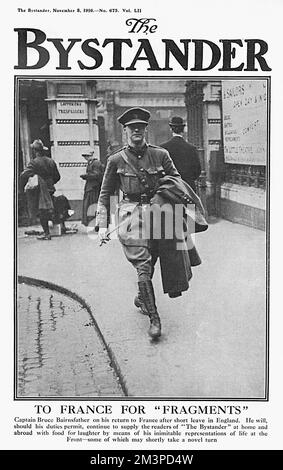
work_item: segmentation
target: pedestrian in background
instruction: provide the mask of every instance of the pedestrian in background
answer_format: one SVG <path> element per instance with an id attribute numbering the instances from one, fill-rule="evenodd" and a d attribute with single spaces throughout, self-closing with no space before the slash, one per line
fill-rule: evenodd
<path id="1" fill-rule="evenodd" d="M 20 189 L 22 190 L 30 184 L 30 188 L 34 189 L 36 196 L 36 211 L 43 229 L 43 234 L 37 237 L 40 240 L 51 240 L 51 237 L 48 222 L 54 220 L 54 206 L 53 195 L 55 191 L 55 185 L 60 179 L 60 175 L 56 164 L 53 159 L 45 155 L 45 151 L 48 150 L 40 139 L 36 139 L 31 145 L 33 156 L 26 169 L 20 174 Z M 37 179 L 36 184 L 30 181 L 34 178 Z"/>
<path id="2" fill-rule="evenodd" d="M 82 214 L 82 225 L 88 226 L 95 217 L 96 213 L 96 204 L 98 200 L 102 180 L 104 171 L 104 168 L 102 164 L 98 159 L 94 157 L 94 150 L 92 147 L 88 147 L 82 154 L 87 162 L 86 170 L 85 174 L 80 175 L 81 178 L 86 181 L 84 189 L 83 205 Z"/>
<path id="3" fill-rule="evenodd" d="M 168 151 L 175 165 L 183 180 L 189 184 L 194 191 L 196 191 L 196 181 L 199 177 L 201 173 L 201 167 L 197 149 L 195 146 L 185 140 L 183 136 L 184 132 L 185 124 L 182 117 L 175 116 L 168 122 L 172 132 L 172 138 L 166 142 L 159 145 Z M 188 251 L 190 258 L 191 266 L 197 266 L 201 264 L 201 259 L 197 250 L 193 242 L 192 237 L 188 234 L 186 242 L 187 242 Z"/>
<path id="4" fill-rule="evenodd" d="M 185 140 L 183 136 L 185 124 L 182 117 L 176 116 L 171 118 L 169 123 L 172 133 L 172 138 L 166 142 L 159 145 L 167 150 L 183 180 L 189 184 L 194 191 L 196 191 L 196 186 L 195 182 L 199 177 L 201 173 L 201 167 L 197 149 L 195 146 Z"/>

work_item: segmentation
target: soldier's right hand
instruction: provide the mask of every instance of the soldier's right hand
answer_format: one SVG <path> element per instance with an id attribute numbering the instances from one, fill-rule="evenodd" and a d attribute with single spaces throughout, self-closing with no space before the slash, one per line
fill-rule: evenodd
<path id="1" fill-rule="evenodd" d="M 108 241 L 107 236 L 107 234 L 106 236 L 108 230 L 106 229 L 108 228 L 99 228 L 99 233 L 98 231 L 99 238 L 98 236 L 99 240 L 100 246 Z"/>

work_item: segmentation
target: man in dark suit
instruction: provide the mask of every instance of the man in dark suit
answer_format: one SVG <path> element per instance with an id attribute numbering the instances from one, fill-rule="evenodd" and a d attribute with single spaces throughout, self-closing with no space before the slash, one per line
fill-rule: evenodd
<path id="1" fill-rule="evenodd" d="M 201 167 L 198 155 L 198 152 L 196 147 L 183 139 L 183 135 L 185 124 L 182 117 L 175 116 L 170 119 L 169 125 L 171 128 L 173 136 L 170 140 L 164 143 L 160 144 L 160 147 L 164 148 L 169 152 L 170 156 L 182 179 L 189 184 L 192 189 L 196 192 L 196 186 L 195 182 L 201 173 Z M 190 261 L 191 266 L 197 266 L 201 264 L 201 260 L 197 250 L 193 242 L 192 237 L 188 235 L 187 240 L 187 244 Z"/>
<path id="2" fill-rule="evenodd" d="M 195 182 L 200 175 L 201 171 L 201 168 L 197 150 L 195 146 L 186 141 L 183 137 L 183 135 L 185 124 L 181 117 L 176 116 L 171 118 L 169 125 L 171 128 L 173 136 L 170 140 L 164 143 L 159 146 L 165 148 L 168 152 L 183 180 L 187 182 L 191 186 L 194 191 L 196 191 L 196 187 Z"/>

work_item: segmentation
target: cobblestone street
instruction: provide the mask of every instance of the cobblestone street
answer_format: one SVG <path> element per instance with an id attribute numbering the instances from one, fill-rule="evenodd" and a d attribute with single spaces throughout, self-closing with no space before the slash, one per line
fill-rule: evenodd
<path id="1" fill-rule="evenodd" d="M 19 397 L 62 397 L 123 396 L 123 393 L 104 344 L 98 334 L 88 311 L 76 301 L 62 294 L 46 289 L 20 284 L 18 290 L 17 332 L 18 336 L 17 365 L 17 392 Z"/>

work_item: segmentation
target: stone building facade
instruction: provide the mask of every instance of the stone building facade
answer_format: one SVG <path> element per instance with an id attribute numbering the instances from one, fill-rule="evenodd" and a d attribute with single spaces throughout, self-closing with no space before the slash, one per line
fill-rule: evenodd
<path id="1" fill-rule="evenodd" d="M 188 131 L 188 139 L 198 147 L 203 169 L 199 184 L 200 191 L 205 202 L 208 214 L 223 218 L 264 230 L 266 226 L 268 177 L 268 85 L 267 80 L 187 80 L 186 85 L 186 100 Z"/>
<path id="2" fill-rule="evenodd" d="M 202 166 L 202 173 L 198 183 L 199 192 L 209 215 L 224 218 L 264 230 L 266 223 L 266 191 L 268 179 L 268 111 L 268 93 L 266 80 L 214 80 L 200 79 L 196 80 L 174 79 L 148 79 L 136 78 L 118 79 L 18 79 L 16 90 L 16 156 L 18 173 L 26 166 L 31 157 L 30 143 L 39 137 L 49 149 L 50 155 L 57 163 L 62 179 L 56 186 L 58 194 L 66 194 L 75 212 L 74 218 L 80 219 L 84 183 L 80 177 L 86 165 L 81 153 L 88 144 L 94 147 L 96 156 L 105 164 L 113 143 L 119 147 L 125 144 L 123 128 L 116 120 L 127 108 L 134 106 L 144 107 L 150 111 L 151 117 L 148 133 L 148 141 L 156 146 L 170 137 L 169 119 L 175 115 L 181 116 L 187 123 L 184 136 L 198 148 Z M 19 196 L 19 213 L 24 214 L 24 200 Z"/>

